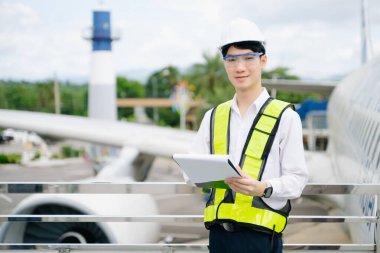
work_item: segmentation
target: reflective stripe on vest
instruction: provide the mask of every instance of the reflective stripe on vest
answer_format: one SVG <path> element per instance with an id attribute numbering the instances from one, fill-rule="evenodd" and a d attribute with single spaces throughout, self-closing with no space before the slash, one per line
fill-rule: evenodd
<path id="1" fill-rule="evenodd" d="M 258 197 L 254 197 L 219 188 L 213 190 L 204 212 L 204 219 L 206 226 L 222 222 L 237 222 L 241 224 L 248 225 L 265 230 L 273 231 L 280 233 L 284 230 L 287 223 L 287 219 L 290 209 L 290 202 L 281 210 L 274 210 Z M 276 133 L 282 113 L 292 104 L 270 98 L 264 103 L 253 123 L 247 138 L 239 164 L 243 171 L 255 179 L 260 180 L 264 170 L 266 161 Z M 230 114 L 232 101 L 228 101 L 215 108 L 211 115 L 210 134 L 210 149 L 212 154 L 228 154 L 229 144 L 229 130 Z M 231 199 L 226 201 L 227 197 Z"/>

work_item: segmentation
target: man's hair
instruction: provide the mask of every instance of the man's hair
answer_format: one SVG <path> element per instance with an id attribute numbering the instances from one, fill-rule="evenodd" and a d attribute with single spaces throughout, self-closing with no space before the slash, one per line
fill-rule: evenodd
<path id="1" fill-rule="evenodd" d="M 257 53 L 263 53 L 264 56 L 265 52 L 265 49 L 262 43 L 257 41 L 243 41 L 241 42 L 236 42 L 225 45 L 221 48 L 221 50 L 223 57 L 225 57 L 229 48 L 232 46 L 233 46 L 239 49 L 249 49 Z"/>

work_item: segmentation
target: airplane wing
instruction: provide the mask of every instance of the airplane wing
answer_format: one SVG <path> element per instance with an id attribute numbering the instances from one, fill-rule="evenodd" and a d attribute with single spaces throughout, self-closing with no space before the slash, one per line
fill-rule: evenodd
<path id="1" fill-rule="evenodd" d="M 187 153 L 190 145 L 195 136 L 195 132 L 184 130 L 125 122 L 116 122 L 104 120 L 92 119 L 84 117 L 35 112 L 31 112 L 10 110 L 0 110 L 0 127 L 20 129 L 35 132 L 41 135 L 61 138 L 74 139 L 95 143 L 119 147 L 127 146 L 136 148 L 142 153 L 161 156 L 170 157 L 175 153 Z"/>

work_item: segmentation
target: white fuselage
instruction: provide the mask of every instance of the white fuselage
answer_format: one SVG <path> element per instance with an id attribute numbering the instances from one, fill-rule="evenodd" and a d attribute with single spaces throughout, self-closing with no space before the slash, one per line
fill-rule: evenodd
<path id="1" fill-rule="evenodd" d="M 328 112 L 328 116 L 329 130 L 330 134 L 328 151 L 332 160 L 332 165 L 335 177 L 334 181 L 341 183 L 371 183 L 376 184 L 380 183 L 380 74 L 380 57 L 373 60 L 354 72 L 342 81 L 335 89 L 331 97 Z M 356 198 L 345 201 L 344 208 L 352 215 L 358 215 L 375 216 L 377 208 L 376 197 L 371 195 L 361 195 Z M 375 223 L 369 224 L 352 224 L 350 228 L 351 236 L 354 242 L 363 243 L 374 243 Z"/>

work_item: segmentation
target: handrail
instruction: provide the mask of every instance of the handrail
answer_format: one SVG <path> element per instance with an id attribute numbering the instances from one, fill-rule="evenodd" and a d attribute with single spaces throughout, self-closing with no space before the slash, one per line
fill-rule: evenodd
<path id="1" fill-rule="evenodd" d="M 125 251 L 126 250 L 144 252 L 148 252 L 152 250 L 161 250 L 164 252 L 182 252 L 193 251 L 208 252 L 207 245 L 203 244 L 42 244 L 33 244 L 28 243 L 24 244 L 0 244 L 0 250 L 9 250 L 13 249 L 22 250 L 56 250 L 61 253 L 66 252 L 70 252 L 70 250 L 78 250 L 93 251 L 97 250 L 104 251 L 121 250 Z M 376 246 L 372 244 L 283 244 L 283 250 L 319 250 L 349 251 L 373 252 Z"/>
<path id="2" fill-rule="evenodd" d="M 82 194 L 151 194 L 155 195 L 164 194 L 200 194 L 201 190 L 182 182 L 87 182 L 0 182 L 0 194 Z M 61 253 L 68 253 L 72 251 L 108 251 L 163 252 L 208 252 L 207 244 L 107 244 L 57 244 L 37 243 L 33 244 L 7 243 L 0 243 L 0 251 L 17 250 L 52 250 Z M 5 222 L 203 222 L 203 215 L 142 215 L 138 216 L 118 215 L 7 215 L 0 215 L 0 223 Z M 380 195 L 380 184 L 341 183 L 337 184 L 308 183 L 305 188 L 302 195 L 328 195 L 332 194 L 343 195 Z M 376 241 L 380 242 L 379 209 L 378 205 L 376 216 L 330 216 L 308 215 L 289 215 L 289 223 L 300 222 L 372 223 L 376 223 Z M 288 244 L 284 243 L 284 251 L 304 251 L 308 250 L 346 252 L 373 252 L 380 253 L 380 248 L 375 244 Z"/>
<path id="3" fill-rule="evenodd" d="M 0 182 L 0 194 L 31 193 L 45 193 L 64 194 L 68 193 L 85 194 L 124 194 L 129 193 L 150 194 L 154 195 L 171 193 L 176 194 L 188 194 L 199 193 L 200 189 L 194 187 L 183 182 L 102 182 L 98 182 L 93 182 Z M 373 194 L 380 194 L 380 185 L 376 184 L 342 183 L 320 184 L 322 183 L 308 183 L 303 191 L 302 195 L 338 194 L 352 195 Z"/>
<path id="4" fill-rule="evenodd" d="M 145 215 L 135 216 L 113 215 L 0 215 L 0 222 L 72 222 L 203 222 L 203 215 Z M 375 216 L 329 216 L 307 215 L 289 215 L 289 222 L 324 222 L 347 223 L 376 223 L 378 218 Z"/>

